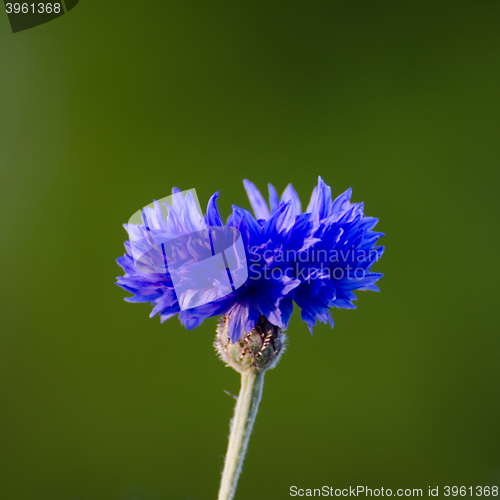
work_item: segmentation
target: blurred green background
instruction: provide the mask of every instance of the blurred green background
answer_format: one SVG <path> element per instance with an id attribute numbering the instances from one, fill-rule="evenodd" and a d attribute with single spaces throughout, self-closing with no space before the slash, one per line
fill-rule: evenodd
<path id="1" fill-rule="evenodd" d="M 312 338 L 297 309 L 289 327 L 289 348 L 276 370 L 269 372 L 236 499 L 289 499 L 289 488 L 338 487 L 405 488 L 500 484 L 500 346 L 498 304 L 500 117 L 500 3 L 491 1 L 381 2 L 201 2 L 103 2 L 83 0 L 73 11 L 46 25 L 13 35 L 5 13 L 0 16 L 0 205 L 1 209 L 0 366 L 0 500 L 103 500 L 216 499 L 234 401 L 222 391 L 238 392 L 239 376 L 223 366 L 212 348 L 216 318 L 188 334 L 175 318 L 162 325 L 158 318 L 149 320 L 150 306 L 124 303 L 125 292 L 114 285 L 126 235 L 122 225 L 138 208 L 170 193 L 172 186 L 196 189 L 203 206 L 215 190 L 221 190 L 220 211 L 227 216 L 233 203 L 249 207 L 241 181 L 247 177 L 263 190 L 270 181 L 281 191 L 291 181 L 305 203 L 320 174 L 337 195 L 352 185 L 354 202 L 364 201 L 367 215 L 379 217 L 387 252 L 374 269 L 384 273 L 379 293 L 359 292 L 358 311 L 334 311 L 335 329 L 320 324 Z"/>

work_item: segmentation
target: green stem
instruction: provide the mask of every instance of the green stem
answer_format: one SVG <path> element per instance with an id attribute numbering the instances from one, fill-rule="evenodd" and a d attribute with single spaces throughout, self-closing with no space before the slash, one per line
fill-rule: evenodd
<path id="1" fill-rule="evenodd" d="M 241 375 L 241 387 L 231 425 L 229 441 L 219 493 L 218 500 L 231 500 L 233 499 L 250 436 L 257 412 L 262 393 L 264 377 L 264 371 L 259 371 L 255 369 L 251 370 Z"/>

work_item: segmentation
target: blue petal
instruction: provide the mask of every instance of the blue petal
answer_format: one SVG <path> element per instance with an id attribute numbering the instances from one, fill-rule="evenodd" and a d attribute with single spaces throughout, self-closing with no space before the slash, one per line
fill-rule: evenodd
<path id="1" fill-rule="evenodd" d="M 286 204 L 284 209 L 277 219 L 276 222 L 276 230 L 280 233 L 286 230 L 292 229 L 295 221 L 295 216 L 293 206 L 291 201 Z"/>
<path id="2" fill-rule="evenodd" d="M 161 231 L 167 231 L 167 227 L 163 211 L 162 212 L 161 206 L 158 201 L 154 200 L 155 214 L 157 226 Z"/>
<path id="3" fill-rule="evenodd" d="M 318 204 L 318 188 L 316 185 L 313 189 L 309 203 L 306 209 L 306 212 L 309 213 L 313 214 L 316 210 L 316 208 Z"/>
<path id="4" fill-rule="evenodd" d="M 293 187 L 291 183 L 286 187 L 283 193 L 281 198 L 281 202 L 285 203 L 291 200 L 295 212 L 295 216 L 299 215 L 302 211 L 300 199 Z"/>
<path id="5" fill-rule="evenodd" d="M 205 228 L 204 220 L 203 216 L 200 211 L 197 201 L 194 197 L 193 193 L 190 190 L 185 197 L 185 219 L 187 227 L 193 231 L 201 230 Z"/>
<path id="6" fill-rule="evenodd" d="M 228 224 L 239 229 L 242 234 L 246 234 L 248 238 L 248 244 L 250 244 L 250 240 L 254 245 L 260 245 L 262 241 L 263 232 L 261 227 L 250 212 L 236 206 L 233 206 L 233 216 L 231 220 Z"/>
<path id="7" fill-rule="evenodd" d="M 268 184 L 269 199 L 269 203 L 271 211 L 271 213 L 274 213 L 279 207 L 279 198 L 275 189 L 273 185 L 272 184 Z"/>
<path id="8" fill-rule="evenodd" d="M 229 336 L 234 344 L 244 335 L 249 313 L 248 307 L 248 303 L 245 301 L 241 301 L 240 303 L 236 303 L 230 312 L 228 325 L 229 331 Z"/>
<path id="9" fill-rule="evenodd" d="M 293 223 L 293 217 L 290 210 L 291 202 L 286 203 L 288 204 L 281 204 L 278 211 L 275 212 L 266 222 L 263 233 L 263 239 L 266 241 L 274 238 L 281 232 L 286 229 L 289 229 Z"/>
<path id="10" fill-rule="evenodd" d="M 350 201 L 352 194 L 352 188 L 350 188 L 335 199 L 332 204 L 329 215 L 339 212 L 344 211 L 349 207 Z"/>
<path id="11" fill-rule="evenodd" d="M 161 293 L 162 292 L 147 296 L 136 296 L 123 298 L 126 302 L 135 303 L 141 303 L 150 302 L 155 299 L 161 296 Z"/>
<path id="12" fill-rule="evenodd" d="M 360 267 L 361 267 L 366 270 L 369 270 L 373 265 L 375 263 L 380 259 L 384 252 L 385 248 L 386 247 L 382 246 L 370 250 L 368 257 L 364 262 L 360 263 Z"/>
<path id="13" fill-rule="evenodd" d="M 204 320 L 205 318 L 201 317 L 193 316 L 186 314 L 186 311 L 182 311 L 179 315 L 179 319 L 181 323 L 186 329 L 191 330 L 195 328 L 201 324 Z"/>
<path id="14" fill-rule="evenodd" d="M 283 324 L 287 327 L 291 316 L 293 312 L 293 301 L 291 297 L 287 296 L 286 296 L 280 301 L 279 306 L 281 312 L 281 316 Z"/>
<path id="15" fill-rule="evenodd" d="M 173 312 L 166 314 L 162 314 L 160 317 L 162 325 L 165 321 L 178 314 L 178 311 L 174 312 Z"/>
<path id="16" fill-rule="evenodd" d="M 318 222 L 328 217 L 330 211 L 331 205 L 331 189 L 322 179 L 320 175 L 318 178 L 318 185 L 314 189 L 312 194 L 311 199 L 306 211 L 312 213 L 314 221 Z"/>
<path id="17" fill-rule="evenodd" d="M 210 199 L 208 203 L 207 210 L 207 216 L 206 214 L 208 226 L 224 226 L 217 207 L 216 201 L 219 195 L 218 190 Z"/>
<path id="18" fill-rule="evenodd" d="M 243 182 L 248 197 L 253 210 L 257 219 L 263 219 L 267 220 L 272 216 L 265 200 L 260 192 L 253 183 L 245 179 Z"/>

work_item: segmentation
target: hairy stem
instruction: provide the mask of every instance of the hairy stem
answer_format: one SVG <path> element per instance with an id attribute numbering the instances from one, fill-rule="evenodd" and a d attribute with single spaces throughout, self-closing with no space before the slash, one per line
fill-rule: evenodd
<path id="1" fill-rule="evenodd" d="M 264 371 L 260 371 L 256 369 L 252 369 L 241 375 L 241 386 L 230 431 L 229 440 L 219 492 L 218 500 L 232 500 L 234 496 L 250 436 L 257 412 L 262 393 L 264 377 Z"/>

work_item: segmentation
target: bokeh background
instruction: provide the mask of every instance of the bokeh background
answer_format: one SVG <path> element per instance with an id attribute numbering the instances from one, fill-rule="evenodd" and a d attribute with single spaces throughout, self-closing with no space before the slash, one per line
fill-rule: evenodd
<path id="1" fill-rule="evenodd" d="M 7 500 L 143 500 L 216 498 L 234 401 L 222 391 L 237 393 L 240 379 L 217 358 L 212 347 L 216 318 L 187 333 L 174 318 L 165 323 L 149 318 L 150 306 L 124 303 L 125 292 L 114 285 L 126 235 L 122 225 L 138 208 L 170 193 L 171 187 L 196 188 L 202 205 L 219 189 L 221 212 L 227 217 L 233 204 L 249 207 L 241 181 L 248 178 L 264 191 L 270 181 L 281 191 L 291 181 L 306 203 L 320 174 L 337 195 L 352 185 L 354 202 L 364 201 L 367 215 L 379 217 L 387 251 L 375 269 L 384 273 L 380 293 L 360 292 L 357 311 L 334 311 L 335 329 L 320 324 L 311 337 L 297 309 L 289 327 L 289 347 L 278 367 L 267 375 L 264 395 L 237 493 L 238 500 L 289 498 L 289 487 L 356 486 L 403 488 L 488 485 L 500 484 L 500 347 L 498 301 L 500 118 L 500 3 L 492 1 L 378 2 L 241 2 L 219 1 L 147 2 L 82 0 L 74 10 L 49 24 L 13 35 L 6 14 L 0 14 L 0 274 L 0 498 Z"/>

